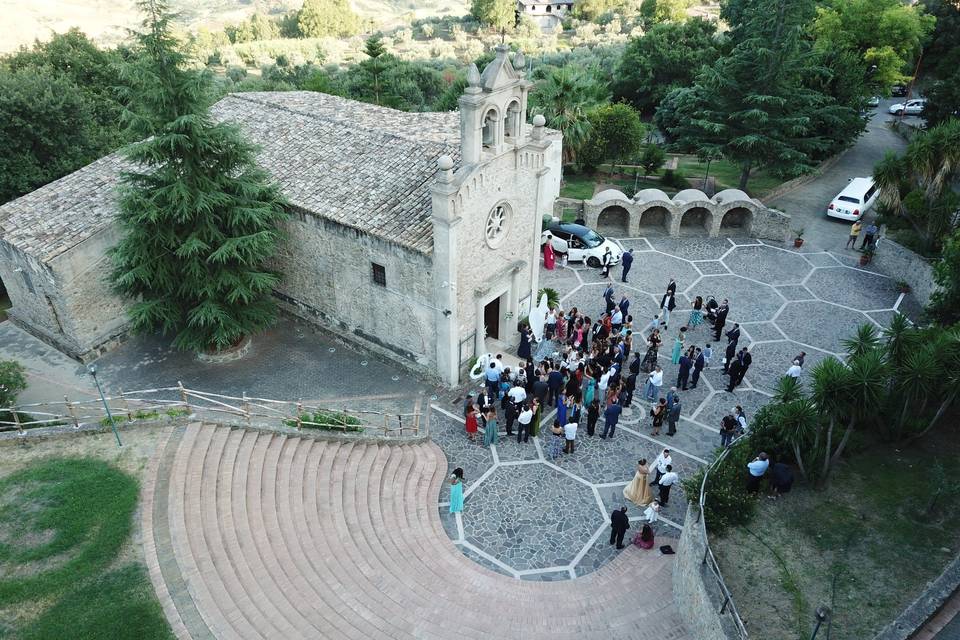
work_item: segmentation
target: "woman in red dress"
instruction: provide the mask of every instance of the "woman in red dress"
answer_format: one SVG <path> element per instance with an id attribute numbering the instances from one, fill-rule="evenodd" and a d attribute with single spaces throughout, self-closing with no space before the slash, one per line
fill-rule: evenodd
<path id="1" fill-rule="evenodd" d="M 470 440 L 474 442 L 478 429 L 477 411 L 472 401 L 468 403 L 465 412 L 465 422 L 466 432 Z"/>
<path id="2" fill-rule="evenodd" d="M 634 541 L 636 545 L 644 549 L 651 549 L 654 545 L 654 540 L 655 540 L 653 531 L 649 524 L 644 524 L 641 531 L 637 535 Z"/>
<path id="3" fill-rule="evenodd" d="M 547 235 L 547 241 L 544 246 L 544 267 L 549 270 L 553 270 L 555 267 L 555 254 L 552 245 L 552 235 Z"/>

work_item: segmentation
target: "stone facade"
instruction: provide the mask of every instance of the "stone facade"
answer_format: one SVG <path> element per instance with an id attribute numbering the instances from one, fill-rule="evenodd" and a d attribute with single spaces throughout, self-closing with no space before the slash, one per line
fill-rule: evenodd
<path id="1" fill-rule="evenodd" d="M 709 237 L 740 236 L 784 241 L 788 233 L 790 217 L 786 214 L 769 208 L 740 190 L 730 189 L 719 192 L 712 199 L 697 189 L 687 189 L 679 192 L 672 199 L 659 189 L 646 189 L 639 192 L 631 199 L 618 190 L 610 189 L 596 194 L 583 203 L 583 214 L 587 225 L 596 228 L 606 228 L 629 237 L 664 234 L 673 236 L 682 235 L 700 235 Z"/>
<path id="2" fill-rule="evenodd" d="M 114 227 L 108 227 L 67 252 L 60 254 L 44 264 L 8 242 L 0 240 L 0 273 L 12 304 L 8 317 L 16 324 L 72 357 L 85 361 L 91 359 L 118 341 L 126 331 L 126 304 L 110 292 L 107 276 L 111 265 L 105 251 L 117 241 Z"/>
<path id="3" fill-rule="evenodd" d="M 529 18 L 543 30 L 549 32 L 557 28 L 570 12 L 574 4 L 573 0 L 517 0 L 517 12 L 519 16 Z"/>
<path id="4" fill-rule="evenodd" d="M 258 163 L 276 180 L 289 204 L 290 218 L 284 223 L 286 239 L 273 264 L 285 276 L 274 293 L 286 309 L 355 338 L 451 384 L 459 383 L 462 366 L 475 354 L 485 351 L 485 337 L 512 338 L 516 318 L 525 313 L 537 287 L 541 221 L 559 193 L 562 136 L 545 128 L 542 116 L 527 125 L 527 99 L 530 88 L 522 53 L 510 58 L 507 47 L 498 47 L 495 59 L 481 72 L 473 65 L 458 113 L 406 113 L 313 92 L 229 94 L 210 109 L 212 118 L 238 125 L 247 139 L 258 147 Z M 0 275 L 12 299 L 11 319 L 70 355 L 82 359 L 93 356 L 124 333 L 127 315 L 124 303 L 110 292 L 108 249 L 116 243 L 116 188 L 121 171 L 130 166 L 117 153 L 0 207 Z"/>
<path id="5" fill-rule="evenodd" d="M 683 529 L 677 551 L 677 558 L 673 565 L 673 596 L 674 602 L 693 638 L 700 640 L 726 640 L 739 637 L 732 628 L 732 623 L 724 620 L 719 612 L 719 603 L 715 601 L 711 590 L 716 590 L 715 581 L 704 560 L 707 549 L 702 527 L 697 518 L 698 514 L 692 507 L 688 506 Z"/>
<path id="6" fill-rule="evenodd" d="M 919 303 L 924 307 L 928 304 L 931 296 L 939 288 L 934 279 L 933 267 L 929 261 L 918 254 L 887 238 L 882 237 L 878 244 L 872 263 L 880 272 L 896 280 L 905 282 L 910 285 L 911 291 Z"/>

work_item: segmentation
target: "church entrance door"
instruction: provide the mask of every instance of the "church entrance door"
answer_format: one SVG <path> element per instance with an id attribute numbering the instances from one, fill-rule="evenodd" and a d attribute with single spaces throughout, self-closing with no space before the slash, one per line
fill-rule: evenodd
<path id="1" fill-rule="evenodd" d="M 488 303 L 484 308 L 484 321 L 486 336 L 490 338 L 499 339 L 500 315 L 500 299 L 499 297 Z"/>

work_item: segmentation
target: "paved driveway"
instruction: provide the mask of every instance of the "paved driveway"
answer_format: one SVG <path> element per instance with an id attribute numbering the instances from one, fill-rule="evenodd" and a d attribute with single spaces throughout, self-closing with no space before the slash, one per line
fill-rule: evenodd
<path id="1" fill-rule="evenodd" d="M 904 153 L 906 142 L 886 125 L 893 116 L 887 114 L 888 106 L 903 99 L 896 98 L 882 100 L 870 121 L 867 130 L 854 146 L 850 149 L 823 175 L 809 183 L 768 203 L 792 216 L 791 228 L 804 227 L 806 244 L 818 250 L 845 252 L 844 247 L 850 222 L 825 217 L 825 207 L 842 189 L 850 178 L 870 176 L 876 163 L 889 151 Z"/>

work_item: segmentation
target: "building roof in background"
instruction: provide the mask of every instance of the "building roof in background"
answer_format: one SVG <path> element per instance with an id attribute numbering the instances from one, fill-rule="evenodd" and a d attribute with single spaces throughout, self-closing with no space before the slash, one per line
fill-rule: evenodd
<path id="1" fill-rule="evenodd" d="M 455 113 L 408 113 L 319 93 L 302 91 L 229 94 L 211 107 L 212 117 L 238 124 L 249 141 L 259 146 L 258 162 L 276 180 L 293 207 L 424 253 L 432 252 L 431 199 L 429 188 L 437 171 L 438 156 L 449 155 L 459 162 L 459 115 Z M 116 212 L 116 187 L 126 162 L 119 154 L 113 154 L 0 207 L 0 237 L 42 261 L 49 261 L 110 225 Z"/>

